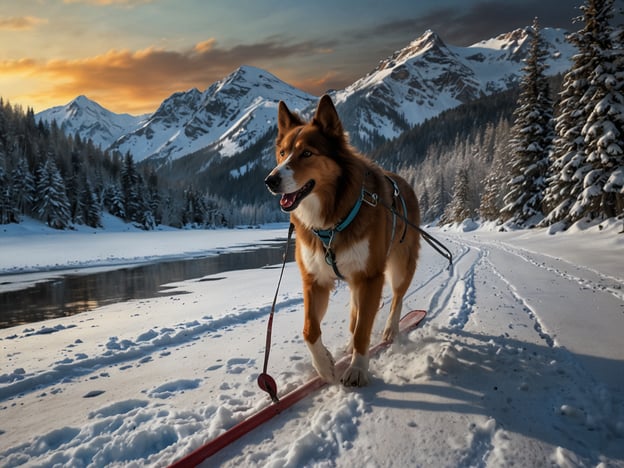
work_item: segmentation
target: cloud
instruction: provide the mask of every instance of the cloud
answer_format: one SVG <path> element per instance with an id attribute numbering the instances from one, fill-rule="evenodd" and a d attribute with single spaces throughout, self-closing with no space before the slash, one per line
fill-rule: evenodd
<path id="1" fill-rule="evenodd" d="M 210 52 L 215 47 L 216 43 L 216 39 L 212 38 L 201 42 L 195 45 L 194 50 L 200 54 Z"/>
<path id="2" fill-rule="evenodd" d="M 466 2 L 467 7 L 449 7 L 437 8 L 424 15 L 384 23 L 371 30 L 357 32 L 356 38 L 364 38 L 374 34 L 386 37 L 392 36 L 396 37 L 408 35 L 413 39 L 417 37 L 429 28 L 438 33 L 445 42 L 455 45 L 464 46 L 519 28 L 531 25 L 533 18 L 537 16 L 542 27 L 558 27 L 572 29 L 572 18 L 577 17 L 579 12 L 575 4 L 569 0 L 527 0 L 515 2 L 490 1 Z"/>
<path id="3" fill-rule="evenodd" d="M 344 76 L 336 72 L 327 72 L 324 76 L 307 78 L 300 79 L 296 77 L 288 77 L 289 73 L 287 70 L 283 75 L 285 78 L 291 85 L 315 95 L 319 96 L 332 89 L 341 89 L 351 84 L 354 80 L 352 76 Z"/>
<path id="4" fill-rule="evenodd" d="M 275 38 L 261 43 L 239 45 L 228 49 L 219 47 L 214 39 L 205 40 L 184 51 L 174 51 L 153 47 L 135 51 L 114 49 L 100 55 L 79 59 L 58 59 L 46 61 L 32 59 L 8 60 L 0 62 L 0 75 L 24 76 L 39 83 L 38 89 L 29 93 L 28 100 L 39 102 L 52 99 L 65 103 L 80 94 L 85 94 L 110 109 L 120 112 L 140 113 L 152 111 L 167 97 L 175 92 L 195 87 L 202 89 L 226 76 L 242 64 L 256 65 L 267 69 L 267 62 L 277 62 L 291 58 L 326 53 L 329 44 L 308 42 L 286 43 Z"/>
<path id="5" fill-rule="evenodd" d="M 46 24 L 48 21 L 45 19 L 40 18 L 31 16 L 22 16 L 20 17 L 0 17 L 0 30 L 11 30 L 15 31 L 26 30 L 30 30 L 41 24 Z"/>
<path id="6" fill-rule="evenodd" d="M 131 7 L 137 5 L 152 3 L 155 0 L 63 0 L 63 3 L 68 4 L 85 4 L 99 6 L 108 6 L 112 5 L 121 6 L 127 6 Z"/>

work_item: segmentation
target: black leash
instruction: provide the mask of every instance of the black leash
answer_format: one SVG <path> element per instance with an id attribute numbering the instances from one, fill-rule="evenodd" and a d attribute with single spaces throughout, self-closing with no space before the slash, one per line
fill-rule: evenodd
<path id="1" fill-rule="evenodd" d="M 294 224 L 290 222 L 285 250 L 283 256 L 283 261 L 279 278 L 268 321 L 264 362 L 263 372 L 257 377 L 257 383 L 262 390 L 268 393 L 274 403 L 278 403 L 279 399 L 277 396 L 277 385 L 275 381 L 267 372 L 268 363 L 270 351 L 273 319 L 275 312 L 275 308 L 279 290 L 284 271 L 288 253 L 289 247 L 294 229 Z"/>

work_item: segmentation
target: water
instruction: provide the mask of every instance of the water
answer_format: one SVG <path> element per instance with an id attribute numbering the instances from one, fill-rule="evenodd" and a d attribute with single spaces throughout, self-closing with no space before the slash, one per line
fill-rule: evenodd
<path id="1" fill-rule="evenodd" d="M 244 251 L 227 253 L 201 258 L 181 259 L 134 265 L 106 271 L 96 268 L 58 272 L 54 272 L 55 277 L 32 285 L 28 288 L 0 293 L 0 329 L 55 318 L 70 316 L 108 304 L 165 295 L 184 294 L 179 290 L 167 292 L 166 284 L 235 270 L 259 268 L 280 263 L 283 257 L 284 243 L 280 242 L 274 246 L 264 247 Z M 19 281 L 19 275 L 0 276 L 0 285 L 5 285 Z M 292 250 L 288 260 L 292 260 Z M 220 278 L 209 278 L 216 281 Z"/>

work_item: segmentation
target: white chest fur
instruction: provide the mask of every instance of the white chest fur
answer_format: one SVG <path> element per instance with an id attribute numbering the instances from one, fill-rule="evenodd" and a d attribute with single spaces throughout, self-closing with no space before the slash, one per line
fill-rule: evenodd
<path id="1" fill-rule="evenodd" d="M 340 249 L 336 256 L 336 264 L 341 274 L 347 279 L 353 274 L 366 269 L 369 256 L 369 239 L 365 238 L 353 244 L 347 249 Z M 328 285 L 333 283 L 337 277 L 332 267 L 325 261 L 325 251 L 316 251 L 304 245 L 302 249 L 302 259 L 306 269 L 309 273 L 316 277 L 317 283 Z"/>

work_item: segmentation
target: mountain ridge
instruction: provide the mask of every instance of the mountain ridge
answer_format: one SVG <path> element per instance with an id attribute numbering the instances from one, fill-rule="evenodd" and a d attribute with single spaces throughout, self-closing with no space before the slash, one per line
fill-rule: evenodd
<path id="1" fill-rule="evenodd" d="M 54 118 L 62 129 L 92 140 L 104 149 L 132 153 L 136 161 L 150 160 L 159 164 L 203 152 L 227 157 L 242 153 L 263 138 L 275 124 L 277 103 L 283 99 L 293 110 L 309 115 L 313 110 L 318 98 L 289 85 L 265 70 L 245 65 L 211 85 L 203 92 L 195 88 L 174 93 L 162 102 L 154 113 L 137 117 L 113 113 L 81 95 L 65 106 L 59 106 L 39 113 L 36 117 L 49 122 Z M 408 129 L 446 110 L 486 95 L 502 91 L 517 84 L 522 75 L 523 60 L 528 52 L 529 26 L 484 40 L 467 47 L 449 46 L 431 29 L 379 62 L 376 68 L 344 89 L 330 92 L 353 143 L 363 151 L 368 151 L 380 142 L 395 138 Z M 550 75 L 567 70 L 574 48 L 565 41 L 565 30 L 545 28 L 540 30 L 549 54 Z M 80 113 L 77 108 L 84 105 L 85 111 Z M 100 118 L 86 118 L 95 115 Z"/>

